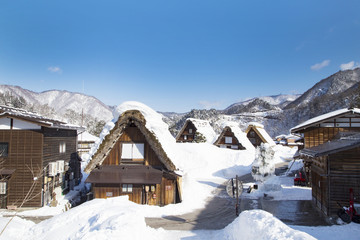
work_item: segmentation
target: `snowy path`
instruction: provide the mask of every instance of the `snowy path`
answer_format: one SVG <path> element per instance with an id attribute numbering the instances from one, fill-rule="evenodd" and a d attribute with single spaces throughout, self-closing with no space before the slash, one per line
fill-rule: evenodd
<path id="1" fill-rule="evenodd" d="M 230 198 L 227 194 L 225 190 L 225 185 L 220 185 L 216 190 L 215 196 L 208 199 L 205 208 L 198 209 L 190 213 L 185 214 L 176 216 L 165 216 L 161 218 L 145 218 L 147 225 L 153 228 L 163 228 L 167 230 L 201 230 L 199 229 L 208 230 L 215 230 L 222 229 L 232 222 L 236 218 L 235 209 L 235 199 Z"/>

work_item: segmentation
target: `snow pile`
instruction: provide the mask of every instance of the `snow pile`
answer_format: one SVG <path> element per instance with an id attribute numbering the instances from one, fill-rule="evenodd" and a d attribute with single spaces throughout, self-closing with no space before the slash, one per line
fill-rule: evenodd
<path id="1" fill-rule="evenodd" d="M 254 210 L 250 211 L 245 211 L 241 213 L 239 217 L 226 227 L 221 235 L 219 235 L 219 239 L 226 239 L 230 240 L 241 239 L 261 239 L 272 240 L 270 239 L 279 240 L 289 240 L 316 239 L 311 236 L 303 232 L 298 231 L 293 229 L 289 227 L 269 213 L 261 210 Z"/>
<path id="2" fill-rule="evenodd" d="M 62 214 L 40 223 L 31 228 L 29 234 L 24 239 L 83 239 L 159 239 L 153 234 L 158 231 L 146 226 L 144 218 L 140 211 L 139 205 L 130 202 L 126 196 L 113 198 L 105 199 L 96 199 L 89 202 L 85 203 Z"/>
<path id="3" fill-rule="evenodd" d="M 28 221 L 20 218 L 19 217 L 15 217 L 9 222 L 10 218 L 8 218 L 0 217 L 0 231 L 2 231 L 6 225 L 6 224 L 10 223 L 9 224 L 4 231 L 0 237 L 0 239 L 9 240 L 15 240 L 22 239 L 22 236 L 26 236 L 27 233 L 29 229 L 30 228 L 35 225 L 32 221 Z"/>

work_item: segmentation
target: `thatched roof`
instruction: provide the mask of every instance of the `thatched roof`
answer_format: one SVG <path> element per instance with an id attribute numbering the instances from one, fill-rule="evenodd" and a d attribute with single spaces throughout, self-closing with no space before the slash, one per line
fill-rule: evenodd
<path id="1" fill-rule="evenodd" d="M 221 140 L 224 136 L 227 130 L 228 131 L 232 132 L 237 139 L 238 141 L 245 149 L 249 150 L 254 149 L 254 147 L 246 136 L 247 135 L 243 132 L 241 130 L 238 126 L 234 125 L 228 125 L 226 126 L 225 126 L 217 139 L 214 143 L 214 145 L 218 145 Z"/>
<path id="2" fill-rule="evenodd" d="M 87 166 L 84 171 L 88 173 L 92 171 L 95 167 L 101 165 L 112 149 L 124 131 L 126 127 L 130 124 L 134 124 L 141 132 L 150 146 L 167 169 L 167 170 L 172 171 L 176 170 L 175 166 L 166 153 L 154 132 L 149 130 L 146 126 L 146 120 L 143 114 L 138 110 L 129 110 L 122 113 L 116 123 L 114 127 L 110 132 L 104 139 L 96 152 Z"/>
<path id="3" fill-rule="evenodd" d="M 195 131 L 202 134 L 205 138 L 207 143 L 213 143 L 216 139 L 216 134 L 211 125 L 210 126 L 210 122 L 206 120 L 197 119 L 193 118 L 188 118 L 177 135 L 176 138 L 177 141 L 183 133 L 185 129 L 189 122 L 191 122 L 195 127 L 196 128 Z"/>
<path id="4" fill-rule="evenodd" d="M 250 122 L 252 123 L 249 123 L 247 128 L 245 132 L 247 134 L 252 128 L 255 131 L 265 144 L 266 143 L 267 143 L 271 145 L 275 145 L 275 143 L 268 133 L 267 134 L 266 130 L 265 130 L 263 125 L 255 122 Z"/>

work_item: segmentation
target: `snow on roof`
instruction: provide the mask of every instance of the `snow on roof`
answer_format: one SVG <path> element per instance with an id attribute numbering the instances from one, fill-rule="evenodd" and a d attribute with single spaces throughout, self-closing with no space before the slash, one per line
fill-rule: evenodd
<path id="1" fill-rule="evenodd" d="M 44 125 L 47 127 L 51 128 L 70 129 L 82 131 L 85 129 L 77 125 L 71 124 L 58 120 L 44 117 L 36 113 L 30 112 L 23 109 L 10 107 L 6 106 L 0 106 L 0 117 L 3 116 L 9 116 L 26 120 L 34 122 L 39 124 L 40 125 Z"/>
<path id="2" fill-rule="evenodd" d="M 210 121 L 191 118 L 189 118 L 185 121 L 191 121 L 195 126 L 198 132 L 205 136 L 206 140 L 206 142 L 211 143 L 213 143 L 216 139 L 216 134 L 209 122 Z"/>
<path id="3" fill-rule="evenodd" d="M 260 134 L 265 140 L 268 144 L 273 145 L 275 145 L 275 143 L 268 133 L 266 131 L 264 128 L 257 128 L 257 130 Z"/>
<path id="4" fill-rule="evenodd" d="M 93 135 L 86 131 L 84 131 L 84 132 L 78 135 L 78 137 L 79 141 L 88 142 L 95 142 L 100 138 Z"/>
<path id="5" fill-rule="evenodd" d="M 356 108 L 350 109 L 346 108 L 342 108 L 344 109 L 341 109 L 324 114 L 310 119 L 290 129 L 290 132 L 296 132 L 302 129 L 306 128 L 310 126 L 324 121 L 329 119 L 338 117 L 342 115 L 350 113 L 355 114 L 360 114 L 360 109 Z"/>
<path id="6" fill-rule="evenodd" d="M 268 133 L 266 131 L 264 128 L 264 125 L 261 124 L 256 122 L 251 122 L 247 124 L 249 125 L 248 126 L 246 132 L 247 133 L 249 132 L 250 128 L 254 128 L 254 129 L 266 143 L 269 143 L 271 145 L 275 145 L 275 143 Z"/>
<path id="7" fill-rule="evenodd" d="M 253 126 L 257 127 L 264 128 L 264 125 L 260 123 L 256 122 L 250 122 L 249 121 L 248 126 Z"/>
<path id="8" fill-rule="evenodd" d="M 221 126 L 222 128 L 229 127 L 243 147 L 244 147 L 248 150 L 255 150 L 254 146 L 253 145 L 249 140 L 246 135 L 240 128 L 236 122 L 223 122 Z"/>
<path id="9" fill-rule="evenodd" d="M 162 115 L 158 113 L 146 105 L 139 102 L 132 101 L 128 101 L 121 104 L 115 109 L 113 113 L 114 119 L 110 122 L 106 124 L 103 130 L 100 135 L 100 140 L 96 142 L 94 147 L 90 150 L 90 156 L 87 162 L 89 162 L 93 156 L 95 154 L 106 137 L 114 127 L 120 116 L 127 111 L 132 110 L 138 110 L 144 117 L 146 122 L 145 126 L 155 137 L 159 142 L 161 146 L 167 155 L 176 166 L 177 161 L 175 160 L 178 158 L 179 154 L 176 153 L 177 150 L 174 137 L 173 137 L 168 129 L 168 125 L 162 120 Z"/>

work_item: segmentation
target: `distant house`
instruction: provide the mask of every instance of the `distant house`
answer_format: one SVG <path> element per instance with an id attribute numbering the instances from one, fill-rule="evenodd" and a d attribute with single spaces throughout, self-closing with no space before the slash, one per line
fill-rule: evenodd
<path id="1" fill-rule="evenodd" d="M 311 161 L 312 183 L 312 197 L 315 204 L 328 216 L 336 215 L 340 205 L 345 206 L 349 206 L 349 190 L 351 187 L 356 194 L 360 193 L 360 132 L 339 132 L 333 139 L 320 145 L 304 149 L 300 151 L 300 156 L 308 161 Z M 360 199 L 355 198 L 355 203 L 360 203 Z"/>
<path id="2" fill-rule="evenodd" d="M 249 123 L 247 128 L 245 132 L 249 140 L 253 145 L 255 147 L 260 146 L 261 143 L 267 143 L 271 145 L 275 145 L 275 143 L 271 137 L 269 135 L 264 128 L 264 127 L 262 124 L 254 122 L 250 122 L 252 123 Z"/>
<path id="3" fill-rule="evenodd" d="M 127 110 L 121 114 L 110 133 L 105 137 L 97 151 L 92 158 L 85 170 L 89 175 L 85 182 L 91 183 L 91 191 L 94 198 L 105 198 L 125 195 L 129 196 L 129 200 L 139 204 L 158 205 L 162 206 L 173 203 L 177 203 L 181 201 L 181 176 L 175 173 L 176 167 L 164 150 L 163 145 L 168 143 L 161 140 L 164 133 L 160 133 L 155 129 L 149 129 L 149 126 L 156 125 L 159 123 L 154 123 L 152 118 L 146 118 L 140 110 Z M 164 131 L 168 131 L 166 125 Z M 173 139 L 170 133 L 167 134 Z"/>
<path id="4" fill-rule="evenodd" d="M 24 110 L 4 106 L 0 106 L 0 200 L 1 208 L 36 207 L 41 207 L 51 202 L 52 200 L 56 202 L 56 195 L 60 195 L 77 185 L 81 178 L 80 163 L 80 159 L 77 154 L 77 134 L 84 129 L 77 126 L 67 124 L 63 122 L 43 117 L 34 113 L 31 113 Z"/>
<path id="5" fill-rule="evenodd" d="M 297 136 L 292 134 L 286 135 L 283 134 L 275 137 L 275 142 L 276 144 L 291 147 L 297 147 L 300 149 L 304 148 L 303 147 L 303 139 L 301 136 Z"/>
<path id="6" fill-rule="evenodd" d="M 233 124 L 228 124 L 228 125 L 224 127 L 221 133 L 217 139 L 213 144 L 221 148 L 226 148 L 238 150 L 243 150 L 248 149 L 246 150 L 254 149 L 253 145 L 251 143 L 244 132 L 242 132 L 240 128 L 237 125 Z"/>
<path id="7" fill-rule="evenodd" d="M 304 164 L 308 181 L 312 188 L 312 194 L 313 200 L 320 209 L 327 215 L 332 215 L 338 206 L 333 205 L 338 201 L 345 203 L 349 198 L 349 188 L 351 187 L 359 192 L 359 169 L 359 156 L 358 142 L 359 134 L 355 134 L 360 132 L 360 109 L 348 109 L 344 108 L 310 119 L 298 125 L 290 130 L 292 134 L 296 134 L 304 138 L 304 149 L 300 151 L 300 156 L 304 158 Z"/>
<path id="8" fill-rule="evenodd" d="M 85 131 L 79 135 L 78 138 L 78 152 L 81 157 L 84 153 L 85 154 L 89 153 L 90 149 L 94 146 L 95 142 L 99 140 L 99 138 L 93 135 L 86 131 Z"/>
<path id="9" fill-rule="evenodd" d="M 176 137 L 176 142 L 205 142 L 212 143 L 215 141 L 216 135 L 215 131 L 214 131 L 209 122 L 209 121 L 191 118 L 188 118 L 179 132 Z"/>

